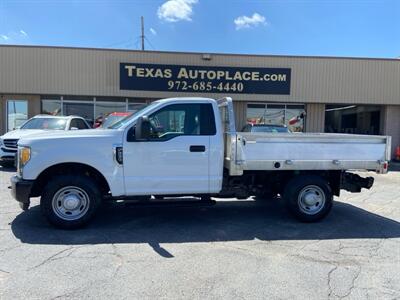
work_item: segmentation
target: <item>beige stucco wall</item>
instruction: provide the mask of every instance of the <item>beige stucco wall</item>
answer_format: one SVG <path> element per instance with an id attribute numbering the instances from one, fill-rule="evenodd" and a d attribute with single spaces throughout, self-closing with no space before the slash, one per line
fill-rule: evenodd
<path id="1" fill-rule="evenodd" d="M 4 133 L 5 129 L 5 116 L 6 118 L 5 109 L 5 100 L 4 102 L 3 97 L 0 96 L 0 135 L 2 135 Z"/>
<path id="2" fill-rule="evenodd" d="M 234 103 L 234 107 L 236 126 L 236 130 L 240 131 L 246 123 L 246 119 L 247 103 L 243 102 L 239 102 L 237 101 L 235 102 Z"/>
<path id="3" fill-rule="evenodd" d="M 110 96 L 161 98 L 171 96 L 193 96 L 197 93 L 169 92 L 129 91 L 119 89 L 119 66 L 120 62 L 133 63 L 148 63 L 207 66 L 254 67 L 268 67 L 291 68 L 291 95 L 272 95 L 234 94 L 233 99 L 240 101 L 270 101 L 304 103 L 400 104 L 400 59 L 366 59 L 307 57 L 211 54 L 211 60 L 202 60 L 202 53 L 183 53 L 71 48 L 20 46 L 2 46 L 0 48 L 0 93 L 49 94 L 68 95 Z M 224 94 L 196 94 L 216 98 L 224 96 Z"/>
<path id="4" fill-rule="evenodd" d="M 324 132 L 325 116 L 325 104 L 317 103 L 309 103 L 311 104 L 307 104 L 306 109 L 306 132 Z"/>

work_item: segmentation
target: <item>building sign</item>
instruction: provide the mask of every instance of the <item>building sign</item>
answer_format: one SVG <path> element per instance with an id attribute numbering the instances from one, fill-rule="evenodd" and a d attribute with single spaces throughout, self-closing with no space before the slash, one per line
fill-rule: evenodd
<path id="1" fill-rule="evenodd" d="M 291 69 L 287 68 L 251 68 L 221 67 L 190 66 L 149 64 L 120 63 L 120 90 L 168 91 L 190 92 L 203 93 L 224 93 L 263 94 L 290 94 L 290 81 Z"/>

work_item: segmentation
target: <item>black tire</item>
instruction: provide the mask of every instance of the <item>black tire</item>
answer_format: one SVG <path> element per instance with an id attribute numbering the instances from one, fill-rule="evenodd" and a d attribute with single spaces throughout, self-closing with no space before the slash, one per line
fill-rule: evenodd
<path id="1" fill-rule="evenodd" d="M 40 205 L 42 213 L 51 224 L 59 228 L 66 229 L 76 229 L 85 226 L 92 218 L 100 205 L 102 197 L 100 190 L 94 180 L 86 176 L 78 175 L 59 175 L 50 180 L 45 187 L 41 196 Z M 53 197 L 56 197 L 58 193 L 64 189 L 68 190 L 63 194 L 65 198 L 70 187 L 77 190 L 77 194 L 81 195 L 86 201 L 85 209 L 83 211 L 75 210 L 82 214 L 79 218 L 71 220 L 66 220 L 59 216 L 60 212 L 57 213 L 57 207 L 62 208 L 61 202 L 55 200 L 53 207 Z M 69 195 L 73 194 L 71 191 Z"/>
<path id="2" fill-rule="evenodd" d="M 324 179 L 315 175 L 303 175 L 294 178 L 288 182 L 285 188 L 283 197 L 287 208 L 296 218 L 303 222 L 315 222 L 324 218 L 331 210 L 333 203 L 333 194 L 328 182 Z M 310 202 L 315 202 L 314 206 L 307 203 L 306 195 L 310 197 Z"/>

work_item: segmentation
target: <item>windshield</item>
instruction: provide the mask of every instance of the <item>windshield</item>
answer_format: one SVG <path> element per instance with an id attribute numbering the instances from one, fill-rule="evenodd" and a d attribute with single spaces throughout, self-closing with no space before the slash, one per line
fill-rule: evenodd
<path id="1" fill-rule="evenodd" d="M 29 120 L 20 128 L 23 129 L 45 129 L 52 130 L 65 130 L 66 124 L 67 124 L 67 120 L 66 119 L 58 118 L 33 118 Z"/>
<path id="2" fill-rule="evenodd" d="M 104 122 L 101 127 L 107 128 L 111 126 L 121 120 L 124 119 L 130 115 L 119 116 L 117 115 L 109 115 Z"/>
<path id="3" fill-rule="evenodd" d="M 137 117 L 137 116 L 150 110 L 155 106 L 159 104 L 158 100 L 148 105 L 146 105 L 141 108 L 137 111 L 135 112 L 131 115 L 126 117 L 114 124 L 106 128 L 113 129 L 117 129 L 122 127 L 127 124 L 133 119 Z"/>

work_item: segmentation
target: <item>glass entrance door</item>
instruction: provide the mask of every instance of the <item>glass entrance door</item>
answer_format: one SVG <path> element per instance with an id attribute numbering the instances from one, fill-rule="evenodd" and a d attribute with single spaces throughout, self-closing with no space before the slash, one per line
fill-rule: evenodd
<path id="1" fill-rule="evenodd" d="M 27 100 L 7 100 L 7 131 L 15 130 L 16 129 L 20 127 L 28 118 L 28 104 Z"/>

